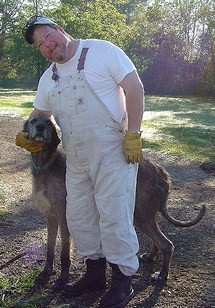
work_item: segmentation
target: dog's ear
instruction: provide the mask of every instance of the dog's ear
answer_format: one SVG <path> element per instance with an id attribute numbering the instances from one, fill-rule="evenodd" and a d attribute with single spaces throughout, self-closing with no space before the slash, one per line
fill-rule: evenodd
<path id="1" fill-rule="evenodd" d="M 53 126 L 52 139 L 52 146 L 54 151 L 58 146 L 60 142 L 61 141 L 59 137 L 55 126 Z"/>
<path id="2" fill-rule="evenodd" d="M 25 132 L 29 132 L 29 120 L 26 120 L 23 127 L 23 131 Z"/>
<path id="3" fill-rule="evenodd" d="M 56 140 L 55 143 L 56 141 L 56 146 L 58 146 L 61 141 L 59 137 L 57 131 L 56 133 L 57 137 L 56 135 Z"/>

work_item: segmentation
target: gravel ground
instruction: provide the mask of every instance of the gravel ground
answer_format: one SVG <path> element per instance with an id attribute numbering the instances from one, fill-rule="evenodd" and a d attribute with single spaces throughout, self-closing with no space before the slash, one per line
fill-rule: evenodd
<path id="1" fill-rule="evenodd" d="M 172 177 L 173 186 L 169 201 L 169 210 L 172 216 L 182 220 L 190 219 L 197 215 L 200 208 L 204 203 L 207 207 L 207 211 L 201 222 L 197 225 L 191 228 L 182 229 L 174 227 L 161 217 L 160 221 L 161 229 L 174 244 L 175 248 L 168 281 L 165 285 L 152 284 L 150 278 L 151 274 L 160 268 L 161 258 L 154 263 L 141 263 L 139 270 L 133 280 L 135 296 L 126 307 L 215 307 L 215 209 L 214 205 L 215 189 L 215 178 L 213 172 L 206 172 L 197 165 L 168 156 L 146 153 L 146 155 L 152 156 L 162 165 L 166 168 Z M 15 134 L 22 128 L 24 119 L 13 113 L 2 110 L 0 116 L 1 153 L 0 160 L 0 208 L 6 208 L 10 213 L 6 218 L 0 220 L 0 266 L 19 254 L 31 244 L 46 246 L 46 226 L 44 220 L 33 206 L 31 195 L 32 183 L 31 178 L 29 154 L 22 149 L 16 147 L 14 143 Z M 97 307 L 102 293 L 86 295 L 79 298 L 67 300 L 59 294 L 51 294 L 51 285 L 59 272 L 59 260 L 57 256 L 55 266 L 56 274 L 42 291 L 45 298 L 36 304 L 36 307 Z M 0 274 L 5 278 L 12 275 L 31 273 L 35 266 L 21 258 L 1 270 Z M 76 281 L 84 272 L 84 265 L 76 259 L 75 250 L 71 247 L 71 282 Z M 150 242 L 138 232 L 140 243 L 140 255 L 149 248 Z M 34 290 L 27 290 L 25 294 L 17 294 L 17 300 L 22 299 L 22 304 L 18 307 L 25 307 L 25 301 L 33 296 Z M 3 300 L 7 294 L 1 294 Z M 58 241 L 57 253 L 59 250 L 59 239 Z M 43 255 L 42 264 L 44 260 Z"/>

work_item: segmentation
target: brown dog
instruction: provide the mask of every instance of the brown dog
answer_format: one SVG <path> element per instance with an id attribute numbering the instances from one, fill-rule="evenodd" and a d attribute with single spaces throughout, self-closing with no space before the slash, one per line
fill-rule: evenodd
<path id="1" fill-rule="evenodd" d="M 53 123 L 50 119 L 44 116 L 37 116 L 26 122 L 23 130 L 29 132 L 29 138 L 44 142 L 44 148 L 40 153 L 31 153 L 32 163 L 32 170 L 34 185 L 33 189 L 35 197 L 35 203 L 40 210 L 46 215 L 48 232 L 47 253 L 47 257 L 45 267 L 38 277 L 36 281 L 42 283 L 48 280 L 52 272 L 53 268 L 54 252 L 58 227 L 60 227 L 62 245 L 61 254 L 61 273 L 59 279 L 56 281 L 55 288 L 59 289 L 69 280 L 70 254 L 70 237 L 66 222 L 66 209 L 65 168 L 65 155 L 63 151 L 57 148 L 60 141 Z M 157 222 L 156 215 L 159 212 L 171 223 L 177 226 L 184 227 L 189 227 L 194 225 L 202 219 L 205 211 L 205 207 L 202 208 L 199 214 L 194 220 L 186 222 L 179 221 L 169 216 L 166 208 L 166 204 L 170 190 L 171 182 L 170 175 L 158 164 L 148 159 L 144 158 L 143 162 L 140 163 L 138 171 L 135 212 L 135 224 L 140 230 L 151 238 L 154 243 L 152 252 L 148 255 L 148 259 L 153 260 L 159 249 L 162 253 L 163 259 L 163 264 L 160 272 L 156 274 L 155 279 L 164 280 L 167 278 L 173 251 L 173 244 L 160 230 Z"/>

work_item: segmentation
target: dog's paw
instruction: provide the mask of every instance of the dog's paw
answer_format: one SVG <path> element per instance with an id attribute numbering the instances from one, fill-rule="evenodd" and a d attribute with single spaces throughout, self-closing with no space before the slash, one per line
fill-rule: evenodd
<path id="1" fill-rule="evenodd" d="M 151 282 L 154 283 L 162 283 L 162 284 L 166 282 L 167 278 L 167 276 L 162 276 L 160 272 L 160 271 L 156 272 L 151 276 Z"/>
<path id="2" fill-rule="evenodd" d="M 52 271 L 48 270 L 43 270 L 35 279 L 35 284 L 40 285 L 44 285 L 50 278 L 52 274 Z"/>
<path id="3" fill-rule="evenodd" d="M 68 280 L 66 281 L 60 278 L 56 280 L 52 287 L 52 291 L 53 293 L 57 292 L 62 291 L 63 288 L 68 281 Z"/>

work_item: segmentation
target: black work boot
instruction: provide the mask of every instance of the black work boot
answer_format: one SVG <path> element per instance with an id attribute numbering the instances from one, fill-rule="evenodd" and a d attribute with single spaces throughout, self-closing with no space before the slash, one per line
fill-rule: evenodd
<path id="1" fill-rule="evenodd" d="M 131 277 L 129 276 L 125 276 L 120 270 L 117 264 L 110 264 L 112 268 L 112 276 L 111 287 L 109 291 L 102 297 L 100 304 L 101 307 L 118 308 L 122 308 L 126 306 L 133 296 L 134 292 L 131 285 Z"/>
<path id="2" fill-rule="evenodd" d="M 69 283 L 65 285 L 62 291 L 62 295 L 66 296 L 67 297 L 77 297 L 85 293 L 101 290 L 106 286 L 106 277 L 105 273 L 106 269 L 106 259 L 104 258 L 100 258 L 96 260 L 86 259 L 86 264 L 87 270 L 83 277 L 76 283 L 73 285 Z"/>

